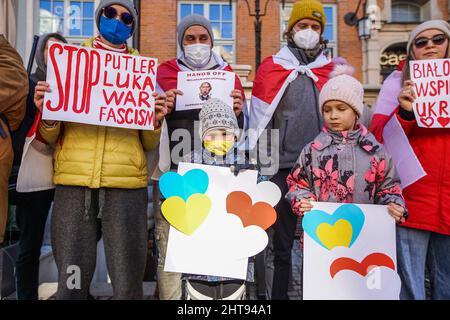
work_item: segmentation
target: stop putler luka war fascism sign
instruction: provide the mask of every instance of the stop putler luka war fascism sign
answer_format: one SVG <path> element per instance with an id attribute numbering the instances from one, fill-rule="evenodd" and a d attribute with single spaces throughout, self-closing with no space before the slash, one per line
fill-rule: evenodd
<path id="1" fill-rule="evenodd" d="M 43 120 L 55 120 L 105 126 L 144 130 L 152 130 L 155 111 L 153 92 L 155 93 L 157 60 L 145 57 L 94 49 L 55 42 L 51 42 L 49 48 L 47 78 L 51 91 L 45 94 L 43 113 Z"/>

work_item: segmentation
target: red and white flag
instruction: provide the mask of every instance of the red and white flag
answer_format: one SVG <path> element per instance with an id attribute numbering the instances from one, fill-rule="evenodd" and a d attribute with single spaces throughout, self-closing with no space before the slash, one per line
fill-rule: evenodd
<path id="1" fill-rule="evenodd" d="M 297 78 L 300 74 L 305 75 L 311 78 L 320 90 L 327 81 L 334 68 L 334 64 L 326 56 L 322 54 L 313 62 L 307 65 L 300 65 L 299 61 L 289 49 L 285 45 L 276 55 L 269 57 L 264 60 L 259 68 L 254 81 L 251 100 L 249 124 L 249 143 L 250 149 L 254 148 L 260 135 L 266 127 L 273 115 L 288 85 Z"/>

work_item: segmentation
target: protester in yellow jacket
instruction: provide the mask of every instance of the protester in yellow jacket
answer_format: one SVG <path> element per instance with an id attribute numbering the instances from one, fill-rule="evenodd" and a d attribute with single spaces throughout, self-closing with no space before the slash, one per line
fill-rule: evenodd
<path id="1" fill-rule="evenodd" d="M 26 71 L 23 66 L 22 59 L 13 47 L 7 41 L 3 35 L 0 35 L 0 245 L 4 240 L 4 236 L 7 219 L 8 207 L 8 182 L 11 169 L 13 162 L 13 151 L 10 134 L 10 130 L 16 130 L 19 126 L 25 114 L 26 101 L 28 90 L 28 79 Z"/>
<path id="2" fill-rule="evenodd" d="M 101 226 L 105 247 L 106 259 L 115 299 L 143 299 L 142 283 L 146 264 L 147 244 L 147 194 L 148 176 L 145 152 L 158 147 L 161 123 L 166 113 L 166 96 L 155 94 L 155 131 L 142 131 L 65 122 L 41 121 L 39 125 L 39 133 L 49 144 L 56 144 L 54 159 L 54 167 L 55 201 L 52 216 L 52 244 L 59 273 L 57 299 L 88 299 L 89 288 L 95 268 L 97 235 Z M 97 9 L 95 18 L 100 34 L 97 38 L 87 41 L 84 45 L 100 49 L 130 54 L 138 54 L 137 50 L 127 47 L 126 40 L 133 34 L 137 21 L 137 13 L 132 2 L 128 0 L 101 0 Z M 42 109 L 44 93 L 50 90 L 47 83 L 40 82 L 37 87 L 35 101 L 37 107 Z M 72 286 L 68 286 L 73 272 L 78 272 L 81 281 Z"/>

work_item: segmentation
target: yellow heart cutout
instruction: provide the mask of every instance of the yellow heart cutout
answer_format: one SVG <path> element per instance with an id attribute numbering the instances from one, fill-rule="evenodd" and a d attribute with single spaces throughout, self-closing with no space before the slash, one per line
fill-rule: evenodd
<path id="1" fill-rule="evenodd" d="M 190 235 L 201 225 L 208 215 L 212 205 L 209 197 L 203 194 L 194 194 L 188 198 L 186 203 L 182 198 L 177 196 L 171 197 L 165 200 L 162 205 L 161 208 L 162 213 L 169 223 L 179 231 L 185 234 Z"/>
<path id="2" fill-rule="evenodd" d="M 352 237 L 352 226 L 350 222 L 343 219 L 339 219 L 332 227 L 330 224 L 324 223 L 320 224 L 316 229 L 316 233 L 319 239 L 322 243 L 327 249 L 331 250 L 335 247 L 342 246 L 349 247 Z"/>

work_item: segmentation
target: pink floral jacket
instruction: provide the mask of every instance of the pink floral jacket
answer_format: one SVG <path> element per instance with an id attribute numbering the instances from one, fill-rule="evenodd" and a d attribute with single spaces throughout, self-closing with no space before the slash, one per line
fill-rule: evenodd
<path id="1" fill-rule="evenodd" d="M 396 174 L 394 164 L 390 156 L 384 151 L 383 147 L 363 125 L 359 125 L 355 131 L 333 132 L 324 128 L 314 141 L 305 147 L 287 179 L 289 190 L 285 198 L 291 203 L 294 213 L 300 215 L 299 205 L 302 198 L 311 198 L 316 201 L 346 203 L 375 204 L 386 205 L 393 202 L 405 207 L 399 178 Z"/>

